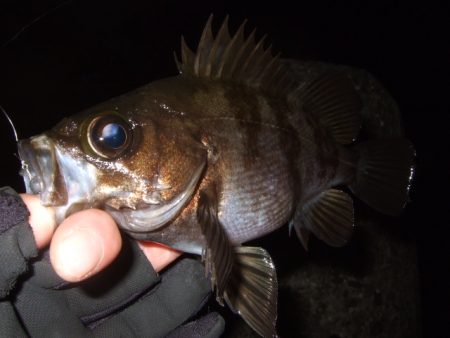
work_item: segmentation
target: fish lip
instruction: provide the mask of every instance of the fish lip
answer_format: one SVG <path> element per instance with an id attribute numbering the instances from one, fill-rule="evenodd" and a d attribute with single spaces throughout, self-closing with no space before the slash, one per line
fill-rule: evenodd
<path id="1" fill-rule="evenodd" d="M 20 174 L 23 178 L 25 184 L 26 192 L 30 194 L 37 194 L 41 193 L 44 189 L 44 183 L 42 179 L 43 175 L 40 167 L 37 162 L 36 158 L 33 154 L 33 150 L 30 142 L 30 138 L 25 140 L 18 140 L 18 152 L 21 163 L 21 167 Z"/>
<path id="2" fill-rule="evenodd" d="M 24 179 L 26 192 L 30 194 L 39 194 L 42 206 L 60 206 L 67 203 L 67 194 L 65 184 L 60 172 L 60 168 L 56 159 L 55 146 L 51 139 L 44 135 L 40 135 L 24 140 L 19 140 L 18 145 L 18 152 L 22 168 L 20 172 Z"/>
<path id="3" fill-rule="evenodd" d="M 130 235 L 146 233 L 153 231 L 160 228 L 170 222 L 178 215 L 191 199 L 193 197 L 203 172 L 206 163 L 202 163 L 195 171 L 192 175 L 183 191 L 175 197 L 166 203 L 162 204 L 150 205 L 144 209 L 120 211 L 110 209 L 109 212 L 120 226 L 123 230 L 127 231 Z"/>

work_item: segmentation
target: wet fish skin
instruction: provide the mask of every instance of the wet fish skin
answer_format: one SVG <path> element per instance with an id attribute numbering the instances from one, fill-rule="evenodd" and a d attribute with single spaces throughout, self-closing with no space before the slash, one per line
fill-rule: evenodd
<path id="1" fill-rule="evenodd" d="M 35 138 L 18 142 L 27 192 L 40 193 L 42 203 L 56 207 L 58 222 L 79 209 L 98 207 L 107 210 L 115 219 L 121 228 L 134 238 L 156 241 L 190 253 L 202 255 L 220 303 L 225 302 L 243 317 L 252 328 L 262 336 L 276 336 L 276 272 L 269 255 L 263 249 L 240 246 L 245 242 L 264 235 L 288 223 L 306 247 L 311 233 L 333 246 L 342 246 L 350 239 L 354 223 L 352 199 L 349 194 L 335 188 L 345 186 L 370 205 L 387 214 L 396 214 L 401 210 L 407 198 L 414 149 L 406 139 L 390 139 L 353 145 L 361 127 L 361 102 L 350 80 L 343 74 L 329 73 L 299 83 L 262 43 L 243 35 L 243 26 L 231 37 L 225 21 L 216 37 L 212 35 L 210 18 L 195 54 L 182 41 L 182 60 L 177 62 L 181 75 L 153 82 L 132 92 L 107 101 L 66 119 L 49 131 Z M 117 132 L 111 136 L 107 134 L 109 126 Z"/>

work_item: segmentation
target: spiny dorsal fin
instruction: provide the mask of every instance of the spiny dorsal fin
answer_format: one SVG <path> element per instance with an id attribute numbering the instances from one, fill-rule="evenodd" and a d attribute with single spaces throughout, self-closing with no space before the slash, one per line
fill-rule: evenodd
<path id="1" fill-rule="evenodd" d="M 362 117 L 360 111 L 362 106 L 361 101 L 350 80 L 341 74 L 327 74 L 321 76 L 313 81 L 302 90 L 303 108 L 305 112 L 309 112 L 317 115 L 321 123 L 331 134 L 338 143 L 343 144 L 348 144 L 354 141 L 358 135 L 361 127 Z"/>
<path id="2" fill-rule="evenodd" d="M 342 191 L 334 189 L 329 189 L 320 194 L 297 211 L 294 217 L 293 226 L 305 249 L 307 249 L 309 236 L 309 232 L 314 233 L 317 237 L 325 242 L 329 245 L 336 247 L 344 246 L 350 238 L 353 232 L 354 221 L 353 220 L 353 202 L 351 197 L 346 193 Z"/>
<path id="3" fill-rule="evenodd" d="M 216 36 L 213 35 L 211 26 L 213 17 L 211 14 L 207 22 L 195 53 L 190 50 L 182 36 L 181 45 L 181 61 L 175 60 L 180 73 L 202 78 L 214 80 L 226 80 L 236 82 L 250 87 L 264 90 L 273 93 L 286 93 L 293 89 L 296 83 L 282 63 L 278 60 L 278 55 L 274 57 L 271 52 L 271 46 L 264 48 L 265 36 L 256 42 L 254 29 L 248 37 L 244 37 L 244 29 L 246 21 L 241 25 L 233 36 L 230 35 L 228 27 L 228 17 L 226 17 Z"/>

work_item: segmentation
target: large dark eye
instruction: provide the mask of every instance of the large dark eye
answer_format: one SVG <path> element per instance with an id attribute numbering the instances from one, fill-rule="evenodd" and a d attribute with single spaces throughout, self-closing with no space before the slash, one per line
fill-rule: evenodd
<path id="1" fill-rule="evenodd" d="M 98 138 L 97 142 L 101 143 L 105 147 L 113 149 L 118 149 L 122 147 L 126 143 L 127 137 L 126 132 L 123 126 L 118 123 L 109 123 L 103 126 L 101 131 L 99 131 L 99 135 L 96 135 Z"/>
<path id="2" fill-rule="evenodd" d="M 94 151 L 99 155 L 108 159 L 113 159 L 121 156 L 131 143 L 132 135 L 132 129 L 128 122 L 121 118 L 120 115 L 112 114 L 110 115 L 102 115 L 97 117 L 92 120 L 87 130 L 89 143 Z"/>

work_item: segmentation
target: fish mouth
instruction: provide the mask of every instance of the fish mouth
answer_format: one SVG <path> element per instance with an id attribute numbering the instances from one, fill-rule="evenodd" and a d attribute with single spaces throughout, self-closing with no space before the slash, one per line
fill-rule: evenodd
<path id="1" fill-rule="evenodd" d="M 42 206 L 60 206 L 66 204 L 68 199 L 65 184 L 60 172 L 60 168 L 56 159 L 55 146 L 51 139 L 44 135 L 40 135 L 24 140 L 18 141 L 18 151 L 22 167 L 20 174 L 24 179 L 26 192 L 30 194 L 39 194 Z"/>
<path id="2" fill-rule="evenodd" d="M 148 207 L 136 210 L 123 210 L 121 211 L 110 209 L 108 211 L 120 226 L 131 235 L 136 234 L 148 233 L 160 228 L 171 221 L 181 212 L 184 207 L 191 199 L 197 187 L 203 172 L 206 163 L 202 163 L 195 171 L 190 178 L 186 186 L 182 192 L 166 203 L 153 205 L 149 205 Z"/>

